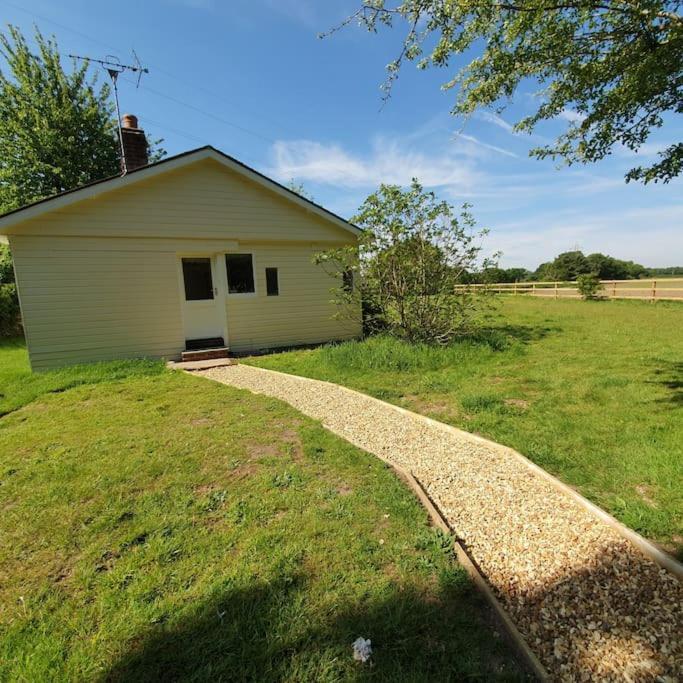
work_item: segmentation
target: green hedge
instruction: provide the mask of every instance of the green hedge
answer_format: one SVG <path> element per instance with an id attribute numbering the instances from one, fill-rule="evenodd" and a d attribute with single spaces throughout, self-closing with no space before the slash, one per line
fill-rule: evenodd
<path id="1" fill-rule="evenodd" d="M 14 283 L 8 284 L 0 284 L 0 335 L 5 336 L 11 336 L 17 334 L 21 331 L 20 314 L 20 310 L 16 286 Z"/>

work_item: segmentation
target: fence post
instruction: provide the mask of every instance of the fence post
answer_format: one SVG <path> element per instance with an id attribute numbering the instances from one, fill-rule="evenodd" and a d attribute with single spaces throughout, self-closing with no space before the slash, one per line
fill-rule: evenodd
<path id="1" fill-rule="evenodd" d="M 554 284 L 555 295 L 555 299 L 558 299 L 559 295 L 558 288 L 558 283 L 556 280 Z"/>
<path id="2" fill-rule="evenodd" d="M 651 300 L 653 303 L 656 299 L 656 285 L 657 281 L 655 280 L 652 281 L 652 287 Z"/>
<path id="3" fill-rule="evenodd" d="M 616 298 L 617 282 L 615 279 L 613 282 L 613 289 L 612 298 Z"/>
<path id="4" fill-rule="evenodd" d="M 532 296 L 535 296 L 536 292 L 535 285 L 535 283 L 532 283 Z"/>
<path id="5" fill-rule="evenodd" d="M 517 293 L 517 282 L 515 281 L 513 290 L 513 294 L 516 295 Z"/>

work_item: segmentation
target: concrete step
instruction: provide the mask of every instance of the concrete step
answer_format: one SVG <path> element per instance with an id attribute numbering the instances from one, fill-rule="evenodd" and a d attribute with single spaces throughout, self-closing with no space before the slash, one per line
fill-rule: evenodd
<path id="1" fill-rule="evenodd" d="M 218 367 L 224 367 L 238 364 L 237 358 L 217 358 L 215 359 L 192 361 L 168 361 L 167 366 L 172 369 L 190 371 L 200 371 Z"/>
<path id="2" fill-rule="evenodd" d="M 183 362 L 194 361 L 208 360 L 222 358 L 228 358 L 230 355 L 230 351 L 228 347 L 221 347 L 217 348 L 213 348 L 182 351 L 181 357 Z"/>

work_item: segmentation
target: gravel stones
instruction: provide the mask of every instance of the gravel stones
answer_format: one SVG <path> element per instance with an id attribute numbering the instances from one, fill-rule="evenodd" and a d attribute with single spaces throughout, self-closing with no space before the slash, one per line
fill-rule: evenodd
<path id="1" fill-rule="evenodd" d="M 202 374 L 215 380 L 284 400 L 353 444 L 413 472 L 458 535 L 529 644 L 554 679 L 572 681 L 606 680 L 633 681 L 673 681 L 683 679 L 683 587 L 676 578 L 646 557 L 618 533 L 503 448 L 497 448 L 468 435 L 333 384 L 240 365 L 208 369 Z"/>

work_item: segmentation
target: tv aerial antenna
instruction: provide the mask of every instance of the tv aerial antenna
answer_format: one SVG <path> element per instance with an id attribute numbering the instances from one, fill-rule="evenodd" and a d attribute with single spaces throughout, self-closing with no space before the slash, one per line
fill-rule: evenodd
<path id="1" fill-rule="evenodd" d="M 134 65 L 123 64 L 117 56 L 113 55 L 105 55 L 105 59 L 100 59 L 72 54 L 67 55 L 71 58 L 89 63 L 96 63 L 103 67 L 107 72 L 111 80 L 113 88 L 117 118 L 119 136 L 122 176 L 128 172 L 124 151 L 117 82 L 119 75 L 124 72 L 137 73 L 136 89 L 138 88 L 143 74 L 148 74 L 150 69 L 143 67 L 134 49 L 132 53 L 135 63 Z"/>

